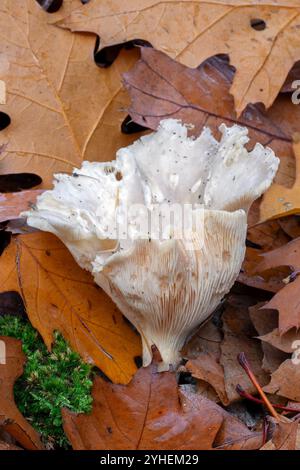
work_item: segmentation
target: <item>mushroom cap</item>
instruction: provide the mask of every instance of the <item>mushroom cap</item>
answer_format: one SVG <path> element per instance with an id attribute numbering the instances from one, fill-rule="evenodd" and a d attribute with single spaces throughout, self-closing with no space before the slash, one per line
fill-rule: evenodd
<path id="1" fill-rule="evenodd" d="M 73 175 L 57 174 L 53 190 L 46 191 L 39 197 L 35 208 L 26 213 L 29 225 L 55 234 L 65 243 L 80 266 L 92 272 L 95 280 L 112 298 L 123 313 L 136 327 L 142 336 L 145 366 L 152 360 L 151 347 L 154 343 L 162 354 L 162 369 L 179 361 L 179 353 L 188 335 L 210 315 L 235 281 L 244 257 L 248 210 L 253 201 L 269 187 L 278 168 L 279 160 L 270 149 L 258 144 L 249 153 L 245 147 L 248 140 L 247 129 L 236 125 L 228 128 L 223 124 L 219 127 L 222 134 L 220 142 L 215 139 L 208 128 L 204 128 L 200 136 L 196 138 L 188 137 L 188 127 L 176 120 L 170 119 L 161 122 L 157 131 L 141 138 L 128 147 L 119 150 L 113 163 L 83 162 L 82 167 L 74 170 Z M 184 216 L 180 217 L 185 209 L 189 209 L 189 222 L 187 230 L 182 230 Z"/>

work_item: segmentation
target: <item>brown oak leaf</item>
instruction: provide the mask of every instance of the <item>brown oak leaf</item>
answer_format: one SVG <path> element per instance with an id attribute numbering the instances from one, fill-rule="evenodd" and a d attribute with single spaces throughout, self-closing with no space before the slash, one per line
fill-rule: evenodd
<path id="1" fill-rule="evenodd" d="M 296 275 L 294 280 L 286 285 L 276 293 L 273 297 L 263 308 L 266 308 L 278 310 L 279 314 L 279 323 L 278 327 L 280 336 L 292 328 L 299 328 L 300 324 L 299 290 L 300 281 L 300 277 Z M 287 244 L 272 251 L 262 254 L 262 260 L 256 267 L 256 272 L 262 273 L 266 270 L 281 266 L 287 266 L 295 272 L 300 268 L 300 237 Z"/>
<path id="2" fill-rule="evenodd" d="M 226 448 L 258 448 L 261 442 L 261 434 L 249 432 L 246 426 L 213 402 L 199 395 L 177 387 L 175 375 L 171 372 L 157 373 L 153 364 L 147 368 L 140 369 L 128 386 L 114 385 L 104 381 L 98 377 L 95 381 L 93 391 L 94 403 L 92 413 L 88 415 L 77 415 L 65 409 L 62 411 L 65 431 L 74 449 L 83 450 L 98 450 L 109 449 L 113 450 L 156 449 L 166 450 L 209 449 L 213 447 Z"/>
<path id="3" fill-rule="evenodd" d="M 1 398 L 0 411 L 0 424 L 1 428 L 15 438 L 20 445 L 26 449 L 33 450 L 44 449 L 38 434 L 26 420 L 17 407 L 14 401 L 14 394 L 13 389 L 16 379 L 22 376 L 25 357 L 22 351 L 22 345 L 20 341 L 12 338 L 1 336 L 0 339 L 0 394 Z"/>
<path id="4" fill-rule="evenodd" d="M 271 380 L 269 384 L 264 387 L 264 391 L 271 394 L 276 394 L 287 398 L 294 401 L 300 401 L 300 368 L 298 363 L 294 363 L 292 359 L 287 359 L 282 363 L 276 371 L 272 373 Z"/>
<path id="5" fill-rule="evenodd" d="M 55 236 L 45 233 L 38 232 L 26 235 L 21 235 L 13 239 L 0 258 L 0 291 L 17 291 L 22 295 L 31 324 L 40 332 L 49 350 L 53 342 L 53 330 L 59 330 L 70 343 L 73 349 L 79 352 L 85 361 L 96 364 L 111 380 L 121 383 L 127 383 L 135 372 L 136 367 L 133 359 L 141 354 L 140 339 L 125 321 L 123 317 L 109 297 L 94 283 L 90 274 L 80 268 L 62 243 Z"/>
<path id="6" fill-rule="evenodd" d="M 287 419 L 282 417 L 278 422 L 274 422 L 275 428 L 273 432 L 272 437 L 260 450 L 299 450 L 298 443 L 299 427 L 299 423 L 296 421 L 293 422 Z"/>
<path id="7" fill-rule="evenodd" d="M 223 326 L 224 338 L 221 344 L 221 357 L 220 362 L 223 367 L 226 393 L 229 401 L 230 402 L 240 399 L 240 397 L 236 390 L 236 386 L 240 384 L 244 390 L 250 393 L 255 393 L 256 391 L 253 385 L 237 361 L 237 355 L 242 351 L 245 353 L 251 365 L 252 369 L 260 384 L 265 385 L 268 381 L 268 377 L 263 370 L 261 365 L 263 356 L 259 341 L 255 337 L 255 332 L 250 319 L 248 311 L 249 307 L 255 300 L 246 296 L 238 295 L 231 295 L 228 300 L 228 304 L 222 316 Z"/>
<path id="8" fill-rule="evenodd" d="M 106 161 L 114 158 L 116 150 L 132 141 L 134 137 L 120 133 L 120 126 L 127 113 L 121 111 L 127 104 L 128 99 L 121 83 L 121 74 L 132 66 L 138 57 L 138 51 L 134 50 L 122 53 L 110 69 L 101 69 L 94 63 L 93 54 L 96 39 L 94 35 L 81 34 L 77 35 L 49 24 L 50 19 L 59 18 L 64 9 L 51 15 L 43 11 L 35 0 L 14 0 L 2 0 L 0 7 L 0 28 L 1 32 L 0 55 L 0 77 L 5 86 L 5 95 L 0 106 L 0 112 L 10 118 L 10 125 L 0 132 L 0 144 L 6 144 L 0 158 L 1 174 L 31 171 L 39 175 L 43 178 L 45 188 L 52 184 L 53 172 L 70 172 L 74 166 L 79 166 L 83 160 Z M 79 0 L 64 3 L 64 8 L 74 5 L 82 5 Z"/>
<path id="9" fill-rule="evenodd" d="M 104 0 L 92 0 L 88 4 L 72 10 L 59 24 L 74 31 L 85 31 L 97 33 L 101 37 L 100 48 L 137 39 L 145 40 L 178 61 L 190 67 L 196 67 L 207 58 L 217 54 L 228 54 L 232 65 L 236 68 L 236 75 L 231 89 L 239 115 L 248 103 L 263 102 L 267 108 L 272 104 L 285 81 L 288 73 L 296 61 L 300 59 L 300 41 L 298 32 L 300 23 L 300 7 L 298 2 L 286 0 L 273 0 L 254 2 L 250 0 L 217 0 L 213 1 L 201 0 L 190 1 L 186 0 L 140 0 L 137 4 L 135 0 L 108 2 Z"/>
<path id="10" fill-rule="evenodd" d="M 260 221 L 264 221 L 268 219 L 273 219 L 299 213 L 300 211 L 300 141 L 294 143 L 294 151 L 296 162 L 296 174 L 294 183 L 292 187 L 288 188 L 279 184 L 273 184 L 263 196 L 260 206 Z M 296 138 L 299 140 L 299 136 Z"/>
<path id="11" fill-rule="evenodd" d="M 261 341 L 261 345 L 264 355 L 262 363 L 262 366 L 265 371 L 270 374 L 275 371 L 288 356 L 285 351 L 277 348 L 275 344 L 264 339 L 270 335 L 270 330 L 275 331 L 278 323 L 278 314 L 276 311 L 268 309 L 263 309 L 265 302 L 261 302 L 253 306 L 249 307 L 249 315 L 254 326 L 259 335 L 258 337 Z"/>
<path id="12" fill-rule="evenodd" d="M 29 209 L 29 207 L 35 203 L 38 196 L 43 191 L 39 190 L 28 190 L 14 193 L 10 193 L 6 194 L 0 193 L 0 223 L 5 221 L 19 218 L 21 212 Z"/>

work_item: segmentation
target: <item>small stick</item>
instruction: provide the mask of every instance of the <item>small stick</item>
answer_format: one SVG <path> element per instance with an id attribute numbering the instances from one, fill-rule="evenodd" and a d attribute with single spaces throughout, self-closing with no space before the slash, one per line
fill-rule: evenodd
<path id="1" fill-rule="evenodd" d="M 257 398 L 252 395 L 248 393 L 238 384 L 236 387 L 236 390 L 239 394 L 242 397 L 258 404 L 264 404 L 264 400 Z M 300 409 L 289 407 L 283 405 L 277 404 L 272 404 L 272 406 L 276 409 L 283 410 L 281 411 L 300 413 Z"/>
<path id="2" fill-rule="evenodd" d="M 238 354 L 237 358 L 239 363 L 244 370 L 255 387 L 258 393 L 261 397 L 265 405 L 272 416 L 277 420 L 279 420 L 279 416 L 275 409 L 268 399 L 264 392 L 263 391 L 256 378 L 250 367 L 250 365 L 247 360 L 244 352 L 242 352 Z"/>

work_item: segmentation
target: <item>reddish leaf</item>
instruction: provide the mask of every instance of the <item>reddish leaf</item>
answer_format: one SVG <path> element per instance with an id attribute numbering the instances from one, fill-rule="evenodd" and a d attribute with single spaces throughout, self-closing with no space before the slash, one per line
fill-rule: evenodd
<path id="1" fill-rule="evenodd" d="M 246 375 L 237 360 L 237 355 L 243 351 L 249 360 L 253 371 L 261 384 L 265 385 L 268 379 L 261 366 L 262 358 L 262 351 L 258 340 L 254 339 L 255 333 L 249 317 L 248 310 L 249 304 L 254 301 L 244 296 L 230 296 L 229 303 L 222 317 L 223 323 L 224 338 L 220 348 L 222 353 L 220 362 L 224 369 L 225 381 L 225 388 L 229 402 L 240 399 L 240 397 L 236 390 L 237 383 L 241 385 L 243 389 L 249 393 L 255 393 L 255 388 Z"/>
<path id="2" fill-rule="evenodd" d="M 259 335 L 259 339 L 262 341 L 261 345 L 264 355 L 262 363 L 262 366 L 265 371 L 270 374 L 275 371 L 288 356 L 287 354 L 280 350 L 276 349 L 275 345 L 270 344 L 263 339 L 267 337 L 271 329 L 276 327 L 278 323 L 278 315 L 276 311 L 262 308 L 264 304 L 263 302 L 249 308 L 249 314 L 252 322 L 255 328 Z"/>
<path id="3" fill-rule="evenodd" d="M 95 380 L 93 393 L 94 399 L 94 404 L 92 413 L 88 415 L 77 415 L 67 410 L 63 410 L 64 429 L 74 449 L 91 449 L 96 450 L 109 449 L 113 450 L 136 449 L 162 449 L 167 450 L 210 449 L 214 446 L 222 446 L 240 447 L 248 445 L 253 448 L 257 448 L 261 436 L 250 432 L 244 425 L 210 400 L 177 387 L 175 375 L 169 372 L 161 373 L 156 373 L 154 364 L 144 369 L 140 369 L 128 386 L 115 385 L 105 382 L 99 378 Z"/>
<path id="4" fill-rule="evenodd" d="M 1 194 L 0 192 L 0 223 L 4 221 L 15 219 L 19 217 L 21 212 L 27 210 L 29 206 L 35 203 L 37 196 L 43 191 L 39 190 L 28 190 L 30 191 L 15 192 L 17 193 Z"/>
<path id="5" fill-rule="evenodd" d="M 284 287 L 264 306 L 264 308 L 275 309 L 279 311 L 279 333 L 282 334 L 294 327 L 299 329 L 300 325 L 299 289 L 300 283 L 300 277 L 296 276 L 295 280 Z M 289 266 L 294 272 L 300 268 L 300 238 L 298 238 L 285 245 L 272 251 L 262 255 L 262 260 L 256 268 L 256 272 L 263 273 L 265 270 L 274 268 L 278 266 Z"/>
<path id="6" fill-rule="evenodd" d="M 134 357 L 139 356 L 141 352 L 140 339 L 126 322 L 112 301 L 102 290 L 98 288 L 89 274 L 78 266 L 65 246 L 54 236 L 47 233 L 37 232 L 32 234 L 15 237 L 0 258 L 0 290 L 5 291 L 17 291 L 22 295 L 30 321 L 34 327 L 38 329 L 48 348 L 51 349 L 54 330 L 59 330 L 75 350 L 81 354 L 84 360 L 97 365 L 111 380 L 121 383 L 126 383 L 130 380 L 136 369 Z"/>
<path id="7" fill-rule="evenodd" d="M 298 363 L 293 363 L 292 359 L 286 359 L 280 366 L 276 371 L 272 374 L 270 383 L 264 387 L 264 391 L 268 393 L 276 394 L 287 398 L 294 401 L 300 401 L 300 368 Z"/>
<path id="8" fill-rule="evenodd" d="M 280 96 L 268 112 L 263 112 L 259 106 L 249 106 L 241 118 L 237 120 L 232 96 L 228 93 L 234 72 L 222 60 L 214 58 L 205 62 L 197 69 L 191 69 L 180 64 L 162 53 L 149 48 L 141 48 L 142 57 L 129 72 L 124 74 L 124 81 L 131 97 L 131 105 L 129 112 L 134 121 L 155 130 L 161 119 L 171 117 L 195 125 L 191 133 L 198 134 L 204 125 L 209 126 L 216 133 L 218 127 L 223 121 L 227 126 L 236 123 L 248 126 L 251 146 L 256 142 L 270 146 L 281 159 L 280 167 L 276 179 L 277 183 L 289 186 L 293 184 L 295 162 L 293 157 L 292 142 L 292 135 L 299 130 L 297 124 L 300 118 L 300 106 L 294 106 L 289 96 Z"/>
<path id="9" fill-rule="evenodd" d="M 22 351 L 22 346 L 20 341 L 11 338 L 0 336 L 0 394 L 1 398 L 0 419 L 0 424 L 4 430 L 8 432 L 12 436 L 26 449 L 33 450 L 44 449 L 38 434 L 25 419 L 16 406 L 14 400 L 13 388 L 15 380 L 23 374 L 23 365 L 25 361 L 25 357 Z"/>

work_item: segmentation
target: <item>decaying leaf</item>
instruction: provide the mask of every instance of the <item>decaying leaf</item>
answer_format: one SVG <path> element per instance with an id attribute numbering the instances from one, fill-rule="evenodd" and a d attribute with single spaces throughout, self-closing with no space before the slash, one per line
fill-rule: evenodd
<path id="1" fill-rule="evenodd" d="M 175 376 L 172 372 L 156 373 L 155 365 L 139 369 L 132 382 L 126 387 L 105 382 L 100 378 L 96 378 L 93 391 L 94 402 L 92 414 L 86 415 L 77 415 L 67 410 L 63 410 L 64 429 L 74 449 L 83 450 L 158 449 L 165 450 L 210 449 L 215 446 L 247 447 L 258 448 L 262 437 L 257 433 L 252 433 L 240 422 L 216 404 L 205 398 L 186 390 L 177 388 Z"/>
<path id="2" fill-rule="evenodd" d="M 291 215 L 293 216 L 287 216 L 279 220 L 278 222 L 283 230 L 292 238 L 296 238 L 300 237 L 300 217 L 296 215 Z"/>
<path id="3" fill-rule="evenodd" d="M 300 141 L 294 144 L 294 152 L 296 160 L 296 175 L 294 184 L 290 189 L 278 184 L 273 184 L 263 197 L 260 207 L 260 220 L 263 221 L 268 219 L 272 219 L 300 213 L 300 161 L 299 163 L 300 155 Z"/>
<path id="4" fill-rule="evenodd" d="M 200 353 L 197 358 L 189 360 L 185 366 L 188 372 L 190 372 L 194 378 L 206 382 L 211 385 L 224 405 L 228 405 L 228 400 L 225 389 L 224 376 L 224 372 L 222 366 L 216 360 L 213 356 L 208 353 Z"/>
<path id="5" fill-rule="evenodd" d="M 190 69 L 178 63 L 162 53 L 149 48 L 141 48 L 141 58 L 130 71 L 124 75 L 124 82 L 129 92 L 131 99 L 131 105 L 128 111 L 135 122 L 156 130 L 161 119 L 172 117 L 194 125 L 190 133 L 198 135 L 204 126 L 208 125 L 214 134 L 218 134 L 218 127 L 223 121 L 227 125 L 237 124 L 248 126 L 251 147 L 257 142 L 271 147 L 280 159 L 280 166 L 276 176 L 275 181 L 288 187 L 294 183 L 294 166 L 295 162 L 292 146 L 292 136 L 298 130 L 297 121 L 300 117 L 300 106 L 293 105 L 289 96 L 280 96 L 266 114 L 257 106 L 250 106 L 241 118 L 237 119 L 232 98 L 229 94 L 229 90 L 233 75 L 232 69 L 219 58 L 214 58 L 205 62 L 196 70 Z"/>
<path id="6" fill-rule="evenodd" d="M 221 353 L 220 346 L 222 339 L 222 333 L 220 328 L 215 323 L 213 318 L 199 328 L 196 332 L 183 348 L 182 353 L 183 357 L 188 360 L 185 366 L 181 367 L 182 372 L 190 372 L 197 381 L 197 392 L 213 401 L 218 402 L 221 400 L 225 405 L 227 402 L 227 397 L 225 391 L 224 376 L 222 368 L 219 363 Z M 211 372 L 211 366 L 213 369 Z"/>
<path id="7" fill-rule="evenodd" d="M 297 450 L 297 439 L 299 432 L 299 423 L 296 421 L 291 421 L 282 419 L 278 422 L 274 422 L 275 428 L 273 432 L 272 437 L 260 450 Z"/>
<path id="8" fill-rule="evenodd" d="M 255 388 L 246 375 L 237 360 L 237 355 L 243 351 L 249 360 L 253 371 L 260 383 L 264 385 L 268 382 L 268 378 L 261 366 L 262 358 L 262 351 L 258 340 L 254 338 L 256 334 L 249 317 L 248 308 L 254 300 L 245 296 L 230 296 L 228 305 L 222 317 L 223 325 L 224 338 L 221 344 L 221 357 L 220 362 L 223 367 L 226 393 L 229 401 L 230 402 L 240 399 L 240 396 L 236 390 L 237 383 L 241 385 L 243 389 L 249 393 L 255 393 Z"/>
<path id="9" fill-rule="evenodd" d="M 277 327 L 270 332 L 259 337 L 260 340 L 269 344 L 281 351 L 288 353 L 293 353 L 295 349 L 293 345 L 295 341 L 299 341 L 300 345 L 300 332 L 294 328 L 281 335 Z"/>
<path id="10" fill-rule="evenodd" d="M 299 363 L 293 362 L 293 359 L 287 359 L 282 363 L 276 371 L 272 374 L 270 383 L 264 387 L 264 391 L 268 393 L 275 394 L 282 396 L 294 401 L 300 401 L 300 370 Z"/>
<path id="11" fill-rule="evenodd" d="M 300 277 L 296 275 L 294 280 L 281 289 L 264 307 L 277 310 L 279 311 L 279 326 L 278 324 L 279 333 L 282 334 L 292 328 L 299 328 L 300 324 L 299 291 Z M 278 266 L 289 266 L 295 273 L 300 267 L 300 239 L 298 238 L 281 247 L 267 253 L 262 254 L 262 261 L 257 266 L 255 270 L 261 274 L 264 270 L 271 269 Z"/>
<path id="12" fill-rule="evenodd" d="M 58 239 L 51 235 L 37 232 L 29 235 L 22 235 L 14 239 L 0 258 L 1 267 L 0 272 L 0 291 L 19 291 L 24 300 L 29 318 L 33 326 L 39 330 L 49 350 L 53 341 L 53 330 L 59 330 L 70 343 L 74 350 L 78 351 L 85 361 L 96 364 L 113 382 L 127 383 L 136 370 L 134 357 L 141 355 L 141 348 L 139 338 L 125 321 L 113 303 L 103 291 L 96 286 L 88 273 L 79 268 L 67 250 Z"/>
<path id="13" fill-rule="evenodd" d="M 263 309 L 264 301 L 249 308 L 249 315 L 256 330 L 260 336 L 258 337 L 261 341 L 261 345 L 264 355 L 262 363 L 262 367 L 266 372 L 270 374 L 278 368 L 284 360 L 288 358 L 288 354 L 283 350 L 277 348 L 275 344 L 264 339 L 268 337 L 270 330 L 275 331 L 278 323 L 278 314 L 276 311 L 269 309 Z"/>
<path id="14" fill-rule="evenodd" d="M 184 347 L 182 351 L 182 355 L 187 359 L 196 359 L 199 354 L 203 353 L 211 355 L 218 361 L 220 357 L 220 345 L 222 338 L 222 334 L 220 329 L 215 323 L 212 319 L 210 319 L 196 331 Z"/>
<path id="15" fill-rule="evenodd" d="M 0 411 L 0 424 L 1 428 L 15 438 L 18 443 L 27 450 L 34 450 L 43 449 L 38 433 L 34 430 L 17 408 L 14 399 L 13 388 L 15 380 L 23 374 L 23 365 L 25 361 L 25 357 L 22 351 L 22 346 L 20 341 L 11 338 L 0 336 L 0 394 L 1 398 Z"/>
<path id="16" fill-rule="evenodd" d="M 231 64 L 237 69 L 231 92 L 234 96 L 237 112 L 240 114 L 248 103 L 263 102 L 268 108 L 274 101 L 294 63 L 300 59 L 300 41 L 298 31 L 300 23 L 300 6 L 296 1 L 282 0 L 279 5 L 277 0 L 254 2 L 250 0 L 218 0 L 211 2 L 204 0 L 198 0 L 191 2 L 187 0 L 175 1 L 142 0 L 137 3 L 133 0 L 125 2 L 117 0 L 112 3 L 104 0 L 92 0 L 88 5 L 73 9 L 59 24 L 74 31 L 87 31 L 97 33 L 101 38 L 100 48 L 136 39 L 141 39 L 149 42 L 156 48 L 190 67 L 196 67 L 207 58 L 217 54 L 229 54 Z"/>
<path id="17" fill-rule="evenodd" d="M 1 54 L 0 72 L 1 78 L 6 83 L 6 103 L 0 106 L 0 111 L 5 115 L 10 117 L 11 124 L 0 132 L 0 144 L 7 144 L 0 158 L 0 169 L 2 174 L 31 171 L 41 176 L 46 187 L 52 183 L 53 172 L 70 172 L 74 166 L 80 165 L 83 159 L 98 160 L 109 160 L 114 157 L 116 149 L 132 141 L 132 136 L 125 135 L 120 132 L 121 123 L 126 114 L 119 111 L 127 104 L 126 94 L 121 85 L 121 73 L 129 69 L 137 59 L 137 51 L 130 51 L 119 56 L 116 62 L 109 70 L 99 69 L 94 62 L 93 55 L 95 35 L 74 35 L 67 31 L 49 24 L 49 15 L 43 11 L 35 0 L 17 1 L 4 0 L 0 4 Z M 80 5 L 79 0 L 74 0 L 71 4 Z M 61 12 L 51 15 L 52 19 Z"/>
<path id="18" fill-rule="evenodd" d="M 37 197 L 43 191 L 39 190 L 28 190 L 14 193 L 2 194 L 0 192 L 0 223 L 5 221 L 19 218 L 21 212 L 30 208 L 35 202 Z"/>
<path id="19" fill-rule="evenodd" d="M 257 288 L 266 291 L 275 293 L 282 289 L 285 285 L 283 281 L 290 273 L 290 269 L 286 267 L 278 267 L 262 272 L 257 273 L 257 266 L 261 260 L 261 256 L 265 251 L 249 247 L 247 247 L 245 257 L 240 274 L 239 273 L 238 281 L 248 286 Z"/>

